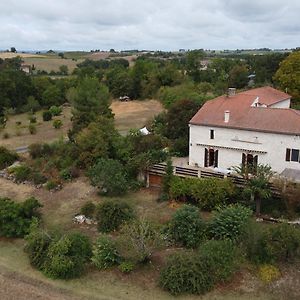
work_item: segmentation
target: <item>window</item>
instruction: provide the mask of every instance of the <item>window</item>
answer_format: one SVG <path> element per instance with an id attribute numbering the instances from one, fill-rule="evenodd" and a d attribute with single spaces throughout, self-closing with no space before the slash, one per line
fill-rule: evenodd
<path id="1" fill-rule="evenodd" d="M 210 130 L 210 139 L 214 139 L 214 130 Z"/>
<path id="2" fill-rule="evenodd" d="M 243 153 L 242 156 L 242 164 L 244 168 L 247 168 L 247 172 L 254 174 L 256 173 L 258 162 L 258 155 L 254 155 L 247 153 Z"/>
<path id="3" fill-rule="evenodd" d="M 286 151 L 286 161 L 300 162 L 300 150 L 298 149 L 293 149 L 287 148 Z"/>

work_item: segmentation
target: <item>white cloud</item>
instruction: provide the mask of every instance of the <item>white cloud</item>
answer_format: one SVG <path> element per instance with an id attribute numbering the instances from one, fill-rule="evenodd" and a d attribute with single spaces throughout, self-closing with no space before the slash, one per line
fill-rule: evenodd
<path id="1" fill-rule="evenodd" d="M 52 0 L 48 1 L 24 0 L 0 1 L 0 49 L 4 49 L 14 46 L 18 49 L 89 49 L 107 49 L 111 48 L 122 49 L 136 48 L 141 49 L 152 49 L 175 50 L 181 48 L 203 48 L 228 49 L 262 47 L 278 48 L 295 47 L 300 39 L 300 20 L 298 14 L 300 7 L 299 1 L 293 0 L 280 1 L 276 0 L 212 0 L 208 1 L 202 0 L 164 0 L 141 1 L 133 0 Z"/>

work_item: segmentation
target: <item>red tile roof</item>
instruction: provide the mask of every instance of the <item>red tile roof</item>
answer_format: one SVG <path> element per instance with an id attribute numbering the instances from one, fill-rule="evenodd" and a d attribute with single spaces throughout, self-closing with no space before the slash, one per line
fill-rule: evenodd
<path id="1" fill-rule="evenodd" d="M 202 107 L 191 120 L 189 124 L 211 126 L 249 130 L 287 134 L 300 135 L 300 111 L 283 108 L 259 107 L 251 107 L 255 99 L 259 96 L 259 103 L 269 106 L 287 99 L 291 99 L 289 95 L 270 87 L 263 87 L 239 93 L 233 96 L 221 96 L 205 103 Z M 230 115 L 229 122 L 225 123 L 224 120 L 224 115 L 225 111 L 230 111 Z"/>

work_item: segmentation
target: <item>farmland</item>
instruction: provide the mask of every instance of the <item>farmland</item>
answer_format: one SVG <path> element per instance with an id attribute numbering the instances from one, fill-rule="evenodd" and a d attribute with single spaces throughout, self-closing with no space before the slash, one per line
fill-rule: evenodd
<path id="1" fill-rule="evenodd" d="M 63 126 L 59 129 L 54 129 L 51 122 L 43 122 L 42 117 L 42 111 L 36 112 L 37 122 L 37 133 L 33 135 L 29 133 L 28 128 L 29 122 L 27 113 L 10 116 L 5 129 L 0 132 L 0 145 L 13 149 L 39 142 L 49 142 L 57 139 L 61 137 L 65 137 L 71 126 L 71 107 L 64 107 L 63 111 L 61 116 L 54 118 L 62 120 Z M 163 110 L 162 106 L 158 101 L 154 100 L 123 102 L 116 101 L 112 103 L 111 108 L 115 116 L 115 121 L 116 127 L 121 134 L 125 134 L 132 128 L 139 128 L 144 127 L 148 120 L 152 118 Z M 4 133 L 9 135 L 8 139 L 3 138 Z M 17 122 L 21 122 L 21 124 L 17 126 Z"/>

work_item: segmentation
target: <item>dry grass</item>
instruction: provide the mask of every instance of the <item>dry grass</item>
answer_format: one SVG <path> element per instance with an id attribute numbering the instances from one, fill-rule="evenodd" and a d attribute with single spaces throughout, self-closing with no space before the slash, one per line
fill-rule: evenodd
<path id="1" fill-rule="evenodd" d="M 22 58 L 43 58 L 47 57 L 44 55 L 40 55 L 28 53 L 16 53 L 4 52 L 0 52 L 0 58 L 3 59 L 10 58 L 8 59 L 13 58 L 19 56 Z"/>
<path id="2" fill-rule="evenodd" d="M 36 113 L 37 119 L 36 127 L 37 129 L 37 133 L 33 135 L 29 134 L 28 127 L 29 123 L 28 114 L 22 114 L 10 116 L 5 129 L 0 132 L 0 146 L 4 146 L 10 149 L 14 149 L 18 147 L 27 146 L 33 143 L 42 142 L 50 142 L 56 140 L 61 137 L 66 137 L 68 131 L 71 127 L 71 107 L 65 107 L 61 116 L 55 118 L 61 119 L 63 123 L 62 129 L 54 129 L 52 125 L 52 121 L 43 122 L 42 117 L 42 111 Z M 116 127 L 121 134 L 125 134 L 132 128 L 141 128 L 146 124 L 148 120 L 163 110 L 162 106 L 157 100 L 150 100 L 146 101 L 136 101 L 126 102 L 114 101 L 111 106 L 112 109 L 115 115 L 115 121 Z M 8 133 L 10 137 L 6 139 L 3 138 L 4 133 Z M 17 125 L 16 122 L 21 122 L 21 125 Z"/>

